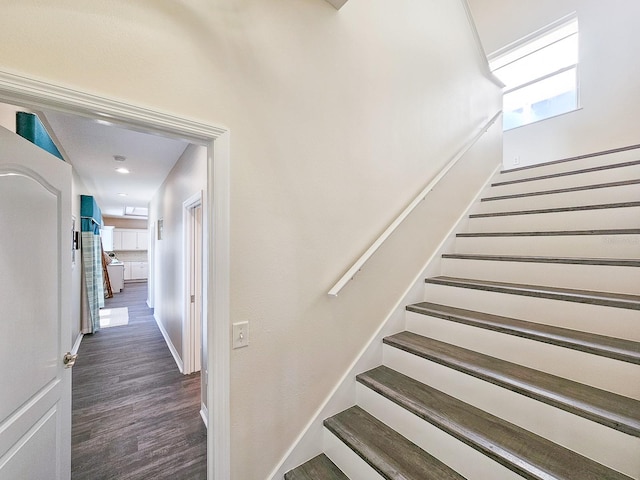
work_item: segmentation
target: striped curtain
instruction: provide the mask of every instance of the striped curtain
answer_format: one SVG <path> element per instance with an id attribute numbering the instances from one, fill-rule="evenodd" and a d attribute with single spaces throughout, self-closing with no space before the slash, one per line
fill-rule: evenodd
<path id="1" fill-rule="evenodd" d="M 100 230 L 102 220 L 100 211 L 93 197 L 81 195 L 81 220 L 82 260 L 90 321 L 86 333 L 96 333 L 100 328 L 99 309 L 104 306 L 104 295 Z"/>

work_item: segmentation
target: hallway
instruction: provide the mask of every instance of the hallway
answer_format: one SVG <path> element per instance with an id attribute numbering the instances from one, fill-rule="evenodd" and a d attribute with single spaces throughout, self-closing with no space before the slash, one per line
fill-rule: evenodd
<path id="1" fill-rule="evenodd" d="M 129 307 L 129 325 L 103 329 L 94 335 L 85 335 L 79 350 L 79 356 L 73 371 L 72 440 L 72 480 L 99 479 L 137 480 L 148 479 L 196 480 L 206 478 L 206 430 L 199 413 L 200 389 L 200 374 L 181 375 L 146 303 L 147 283 L 127 283 L 123 292 L 105 301 L 105 308 Z"/>

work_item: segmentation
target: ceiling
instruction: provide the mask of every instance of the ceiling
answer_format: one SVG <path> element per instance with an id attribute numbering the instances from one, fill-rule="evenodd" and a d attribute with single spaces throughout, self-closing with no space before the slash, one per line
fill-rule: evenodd
<path id="1" fill-rule="evenodd" d="M 141 209 L 146 207 L 188 145 L 187 141 L 168 138 L 156 135 L 134 131 L 102 121 L 58 112 L 45 111 L 39 114 L 41 119 L 54 138 L 55 143 L 66 160 L 71 163 L 85 185 L 89 194 L 93 195 L 101 210 L 103 215 L 130 218 L 146 218 L 146 211 Z M 125 215 L 125 207 L 138 207 L 134 215 Z M 123 174 L 116 171 L 119 166 L 129 170 L 129 174 Z M 125 157 L 125 161 L 116 161 L 115 156 Z"/>

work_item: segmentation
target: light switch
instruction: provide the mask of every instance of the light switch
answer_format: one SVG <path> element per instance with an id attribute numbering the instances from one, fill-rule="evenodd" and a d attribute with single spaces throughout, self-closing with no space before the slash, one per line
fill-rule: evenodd
<path id="1" fill-rule="evenodd" d="M 239 322 L 232 325 L 232 332 L 233 340 L 232 345 L 233 349 L 244 347 L 248 346 L 249 342 L 248 333 L 248 321 L 243 322 Z"/>

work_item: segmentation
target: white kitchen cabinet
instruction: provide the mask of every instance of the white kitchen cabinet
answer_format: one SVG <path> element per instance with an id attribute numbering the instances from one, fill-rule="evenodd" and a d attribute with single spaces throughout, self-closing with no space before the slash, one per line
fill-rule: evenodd
<path id="1" fill-rule="evenodd" d="M 113 232 L 113 250 L 116 251 L 122 250 L 122 230 L 118 230 L 116 228 Z"/>
<path id="2" fill-rule="evenodd" d="M 148 250 L 148 230 L 126 229 L 115 229 L 113 237 L 114 249 L 116 251 L 123 251 Z"/>
<path id="3" fill-rule="evenodd" d="M 140 280 L 148 278 L 148 262 L 124 261 L 124 280 Z"/>

